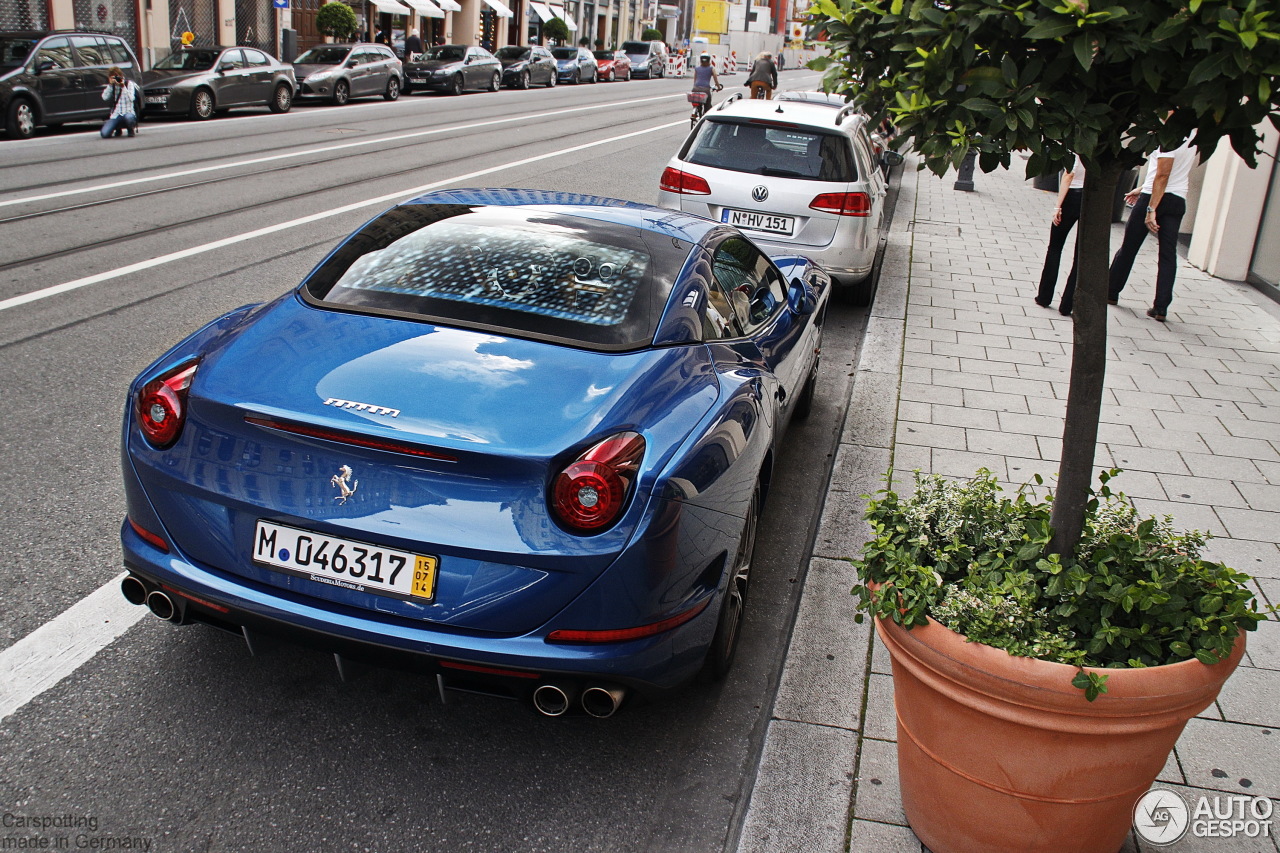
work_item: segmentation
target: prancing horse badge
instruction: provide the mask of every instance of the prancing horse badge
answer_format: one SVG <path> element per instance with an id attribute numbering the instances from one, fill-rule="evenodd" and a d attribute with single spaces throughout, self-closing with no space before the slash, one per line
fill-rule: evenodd
<path id="1" fill-rule="evenodd" d="M 331 486 L 337 487 L 340 491 L 340 495 L 334 496 L 334 500 L 339 501 L 339 505 L 343 505 L 350 497 L 354 495 L 358 487 L 358 481 L 352 481 L 353 471 L 349 466 L 344 465 L 340 467 L 339 473 L 334 475 L 331 479 Z"/>

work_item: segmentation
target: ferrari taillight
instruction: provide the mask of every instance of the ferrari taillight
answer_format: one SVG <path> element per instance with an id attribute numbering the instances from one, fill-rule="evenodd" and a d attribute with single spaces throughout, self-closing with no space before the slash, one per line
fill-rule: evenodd
<path id="1" fill-rule="evenodd" d="M 601 441 L 580 455 L 554 478 L 551 486 L 550 505 L 554 516 L 559 523 L 573 532 L 589 534 L 600 532 L 616 521 L 626 506 L 645 448 L 644 438 L 635 432 L 623 432 Z"/>
<path id="2" fill-rule="evenodd" d="M 148 442 L 158 448 L 163 449 L 172 445 L 180 435 L 186 416 L 188 391 L 197 368 L 198 362 L 188 362 L 147 383 L 138 394 L 136 400 L 136 409 L 139 425 Z"/>
<path id="3" fill-rule="evenodd" d="M 693 194 L 708 195 L 712 192 L 709 185 L 705 179 L 697 175 L 679 170 L 668 166 L 662 174 L 660 180 L 660 190 L 681 194 Z"/>
<path id="4" fill-rule="evenodd" d="M 862 217 L 869 216 L 871 212 L 871 204 L 869 195 L 864 192 L 846 192 L 844 193 L 824 193 L 815 197 L 808 207 L 812 209 L 844 216 L 855 216 Z"/>

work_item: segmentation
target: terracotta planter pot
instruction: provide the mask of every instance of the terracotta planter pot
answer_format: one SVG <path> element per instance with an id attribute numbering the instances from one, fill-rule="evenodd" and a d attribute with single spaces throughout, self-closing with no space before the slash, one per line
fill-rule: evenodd
<path id="1" fill-rule="evenodd" d="M 1158 776 L 1187 721 L 1210 705 L 1244 653 L 1243 632 L 1230 658 L 1210 667 L 1194 660 L 1146 669 L 1108 669 L 1108 692 L 1091 703 L 1071 683 L 1075 667 L 1017 656 L 963 638 L 935 622 L 909 630 L 877 618 L 876 630 L 892 655 L 902 799 L 911 829 L 935 853 L 1108 853 L 1119 850 L 1131 828 L 1132 808 Z"/>

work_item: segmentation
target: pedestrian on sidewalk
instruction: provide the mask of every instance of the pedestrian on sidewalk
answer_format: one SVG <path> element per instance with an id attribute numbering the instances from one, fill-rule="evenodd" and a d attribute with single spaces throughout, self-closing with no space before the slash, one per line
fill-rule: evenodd
<path id="1" fill-rule="evenodd" d="M 424 46 L 421 38 L 417 29 L 412 29 L 405 41 L 405 59 L 408 61 L 413 61 L 423 52 Z"/>
<path id="2" fill-rule="evenodd" d="M 100 132 L 101 138 L 107 138 L 113 135 L 119 136 L 126 128 L 129 137 L 135 136 L 138 121 L 134 103 L 139 97 L 139 87 L 131 80 L 126 79 L 120 67 L 112 66 L 108 71 L 109 81 L 102 94 L 102 99 L 112 104 L 112 109 Z"/>
<path id="3" fill-rule="evenodd" d="M 1077 156 L 1071 169 L 1062 173 L 1057 200 L 1057 206 L 1053 214 L 1048 247 L 1035 303 L 1050 308 L 1058 276 L 1062 251 L 1066 241 L 1079 219 L 1085 169 Z M 1077 251 L 1073 251 L 1073 260 L 1059 306 L 1059 314 L 1071 315 L 1077 276 Z"/>
<path id="4" fill-rule="evenodd" d="M 778 82 L 777 69 L 770 52 L 761 52 L 754 63 L 750 74 L 746 81 L 751 93 L 751 99 L 771 99 L 773 91 L 777 88 Z"/>
<path id="5" fill-rule="evenodd" d="M 1171 302 L 1177 262 L 1176 248 L 1180 224 L 1185 212 L 1190 173 L 1196 162 L 1196 153 L 1189 139 L 1175 149 L 1157 151 L 1148 161 L 1146 177 L 1142 187 L 1131 191 L 1125 197 L 1127 203 L 1134 205 L 1127 222 L 1122 243 L 1111 263 L 1108 302 L 1113 305 L 1118 304 L 1119 295 L 1126 285 L 1134 260 L 1148 232 L 1155 234 L 1158 241 L 1158 266 L 1154 304 L 1146 313 L 1155 320 L 1165 323 L 1168 308 Z"/>

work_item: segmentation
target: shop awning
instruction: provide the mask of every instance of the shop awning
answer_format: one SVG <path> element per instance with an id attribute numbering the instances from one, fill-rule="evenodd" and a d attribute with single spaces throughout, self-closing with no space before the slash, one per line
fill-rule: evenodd
<path id="1" fill-rule="evenodd" d="M 660 4 L 658 7 L 658 17 L 662 19 L 671 19 L 678 18 L 680 14 L 680 10 L 679 6 Z"/>
<path id="2" fill-rule="evenodd" d="M 577 30 L 577 26 L 574 20 L 566 15 L 562 6 L 551 4 L 547 4 L 549 9 L 555 17 L 559 18 L 564 21 L 571 32 Z"/>
<path id="3" fill-rule="evenodd" d="M 530 0 L 529 5 L 541 20 L 544 23 L 551 21 L 556 17 L 549 7 L 544 3 L 536 2 L 536 0 Z"/>
<path id="4" fill-rule="evenodd" d="M 444 18 L 444 11 L 431 0 L 403 0 L 403 2 L 415 9 L 421 16 L 431 18 Z"/>
<path id="5" fill-rule="evenodd" d="M 454 0 L 434 0 L 443 10 L 451 12 L 460 12 L 461 8 L 460 4 Z"/>
<path id="6" fill-rule="evenodd" d="M 513 17 L 512 11 L 500 0 L 484 0 L 486 4 L 492 8 L 500 17 Z"/>
<path id="7" fill-rule="evenodd" d="M 380 12 L 394 14 L 409 14 L 411 9 L 396 0 L 371 0 L 372 5 L 376 7 Z"/>

